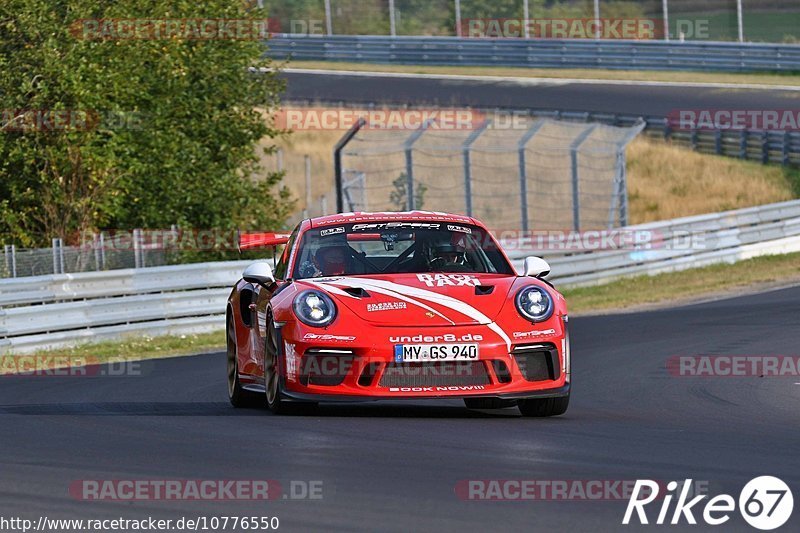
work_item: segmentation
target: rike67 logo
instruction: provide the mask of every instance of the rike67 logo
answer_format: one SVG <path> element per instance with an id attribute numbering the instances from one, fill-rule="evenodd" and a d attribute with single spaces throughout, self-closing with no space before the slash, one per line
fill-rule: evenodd
<path id="1" fill-rule="evenodd" d="M 633 519 L 644 525 L 649 524 L 652 516 L 648 517 L 645 507 L 657 500 L 661 500 L 661 505 L 655 524 L 679 524 L 684 520 L 690 525 L 698 524 L 696 514 L 700 515 L 705 524 L 716 526 L 724 524 L 730 520 L 731 514 L 737 510 L 737 503 L 733 496 L 724 494 L 713 497 L 701 505 L 708 495 L 697 495 L 690 499 L 691 479 L 682 484 L 675 481 L 668 483 L 664 494 L 659 493 L 660 484 L 651 480 L 637 480 L 630 498 L 622 523 L 627 526 Z M 780 479 L 770 476 L 761 476 L 752 480 L 745 485 L 738 497 L 738 510 L 745 521 L 753 527 L 760 530 L 774 530 L 785 524 L 792 515 L 794 503 L 791 489 Z M 675 507 L 671 510 L 672 502 L 677 497 Z"/>

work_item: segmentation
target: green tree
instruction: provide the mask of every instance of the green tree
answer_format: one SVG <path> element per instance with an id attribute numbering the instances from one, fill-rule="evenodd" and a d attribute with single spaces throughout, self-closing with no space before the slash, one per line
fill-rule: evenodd
<path id="1" fill-rule="evenodd" d="M 408 202 L 408 177 L 406 173 L 401 173 L 393 182 L 394 188 L 390 194 L 390 203 L 395 206 L 398 211 L 404 211 L 409 209 Z M 425 196 L 428 189 L 427 186 L 421 183 L 415 182 L 414 187 L 414 209 L 419 210 L 423 209 Z"/>
<path id="2" fill-rule="evenodd" d="M 269 121 L 283 87 L 265 53 L 264 41 L 251 31 L 252 38 L 234 39 L 231 34 L 197 40 L 198 32 L 133 40 L 117 30 L 101 40 L 82 21 L 131 19 L 184 20 L 190 29 L 192 20 L 264 20 L 265 14 L 243 2 L 227 0 L 117 0 L 3 0 L 0 11 L 0 239 L 26 246 L 44 245 L 53 235 L 73 240 L 83 232 L 106 228 L 168 228 L 171 224 L 199 228 L 281 228 L 293 206 L 287 190 L 276 190 L 280 175 L 267 173 L 259 166 L 258 141 L 278 134 Z M 68 118 L 64 127 L 36 123 L 38 117 L 52 118 L 59 109 Z M 252 69 L 261 69 L 262 75 L 253 75 Z"/>

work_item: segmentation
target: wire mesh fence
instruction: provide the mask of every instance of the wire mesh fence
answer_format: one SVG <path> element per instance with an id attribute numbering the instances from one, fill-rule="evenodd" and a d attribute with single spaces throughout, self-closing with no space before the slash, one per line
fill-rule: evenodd
<path id="1" fill-rule="evenodd" d="M 0 278 L 31 277 L 58 274 L 163 266 L 173 263 L 176 257 L 176 253 L 158 242 L 145 242 L 143 230 L 134 230 L 124 237 L 98 234 L 80 246 L 64 246 L 62 239 L 53 239 L 51 248 L 24 249 L 11 245 L 3 245 L 3 252 L 0 256 Z"/>
<path id="2" fill-rule="evenodd" d="M 343 209 L 351 211 L 399 211 L 413 209 L 462 213 L 481 219 L 492 229 L 572 229 L 580 230 L 619 227 L 627 224 L 627 195 L 625 146 L 645 128 L 643 122 L 625 128 L 593 123 L 575 123 L 542 118 L 515 117 L 512 127 L 501 127 L 502 116 L 482 121 L 473 128 L 447 129 L 439 127 L 434 119 L 413 130 L 372 128 L 365 122 L 342 151 L 342 178 L 340 194 Z"/>
<path id="3" fill-rule="evenodd" d="M 524 38 L 554 37 L 564 32 L 568 38 L 600 39 L 619 38 L 616 21 L 638 21 L 647 23 L 647 32 L 629 38 L 664 39 L 695 41 L 708 40 L 797 43 L 800 39 L 800 4 L 795 0 L 709 0 L 699 3 L 695 0 L 550 0 L 546 2 L 530 0 L 357 0 L 262 0 L 261 4 L 267 9 L 273 31 L 285 33 L 318 35 L 485 36 Z M 595 33 L 587 22 L 596 18 L 609 30 Z"/>

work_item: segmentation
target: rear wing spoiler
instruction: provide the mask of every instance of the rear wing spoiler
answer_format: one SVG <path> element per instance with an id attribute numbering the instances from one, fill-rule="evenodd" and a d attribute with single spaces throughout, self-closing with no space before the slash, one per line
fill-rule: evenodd
<path id="1" fill-rule="evenodd" d="M 290 234 L 278 233 L 267 233 L 262 232 L 258 233 L 240 233 L 238 240 L 238 248 L 240 252 L 255 249 L 274 247 L 287 244 L 290 238 Z"/>

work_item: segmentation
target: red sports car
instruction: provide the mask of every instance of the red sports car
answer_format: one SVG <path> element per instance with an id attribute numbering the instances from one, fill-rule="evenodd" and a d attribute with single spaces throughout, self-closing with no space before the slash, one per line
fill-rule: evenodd
<path id="1" fill-rule="evenodd" d="M 235 407 L 265 402 L 274 413 L 292 412 L 296 407 L 320 402 L 436 398 L 463 398 L 468 408 L 483 409 L 518 406 L 524 416 L 554 416 L 566 412 L 570 395 L 570 354 L 566 300 L 544 278 L 550 267 L 539 257 L 526 258 L 523 276 L 518 275 L 500 246 L 483 224 L 470 217 L 417 211 L 402 213 L 362 213 L 340 214 L 303 221 L 291 234 L 245 234 L 239 241 L 242 249 L 287 245 L 279 258 L 250 265 L 232 291 L 227 308 L 228 396 Z"/>

